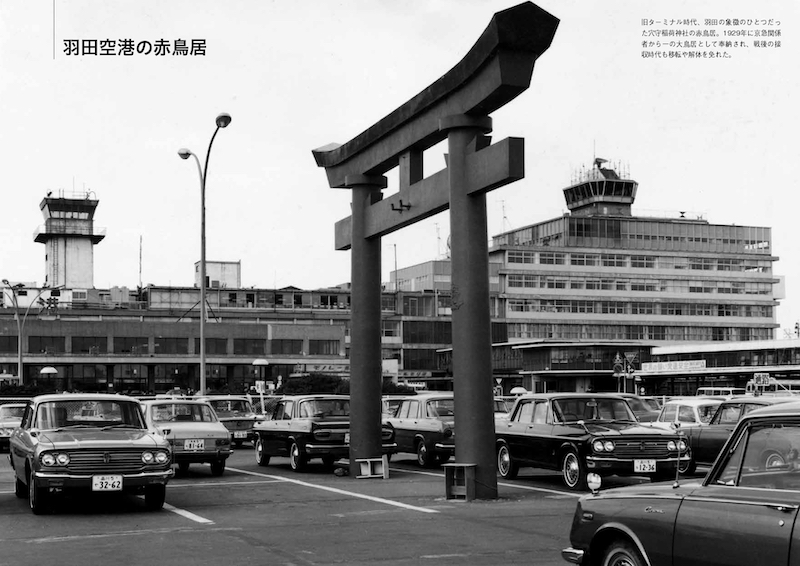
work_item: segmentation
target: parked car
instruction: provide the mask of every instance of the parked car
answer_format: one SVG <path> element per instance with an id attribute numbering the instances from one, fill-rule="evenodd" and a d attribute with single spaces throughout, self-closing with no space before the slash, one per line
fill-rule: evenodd
<path id="1" fill-rule="evenodd" d="M 509 415 L 510 408 L 513 403 L 510 403 L 501 397 L 494 397 L 493 402 L 494 417 L 495 421 L 500 420 L 504 420 L 508 419 Z"/>
<path id="2" fill-rule="evenodd" d="M 349 457 L 350 417 L 350 400 L 348 395 L 319 394 L 285 396 L 277 402 L 269 418 L 256 424 L 254 429 L 255 437 L 255 458 L 258 465 L 268 466 L 271 458 L 277 456 L 288 456 L 291 468 L 295 471 L 300 472 L 305 470 L 310 459 L 321 458 L 324 464 L 330 468 L 337 459 Z M 382 452 L 388 454 L 393 453 L 395 447 L 390 429 L 384 427 L 382 431 Z"/>
<path id="3" fill-rule="evenodd" d="M 753 410 L 778 403 L 798 401 L 797 397 L 761 396 L 748 396 L 734 397 L 719 404 L 713 417 L 706 426 L 688 428 L 685 434 L 691 450 L 692 458 L 685 472 L 690 474 L 694 473 L 697 465 L 712 465 L 722 447 L 741 418 Z"/>
<path id="4" fill-rule="evenodd" d="M 690 428 L 704 426 L 710 422 L 717 408 L 722 402 L 723 398 L 701 397 L 689 397 L 687 398 L 671 399 L 664 404 L 657 419 L 652 422 L 653 426 L 666 429 L 673 429 L 676 422 L 680 425 L 680 429 L 685 431 Z"/>
<path id="5" fill-rule="evenodd" d="M 631 393 L 619 393 L 628 403 L 628 404 L 635 415 L 640 422 L 651 422 L 656 420 L 660 413 L 660 409 L 654 409 L 652 406 L 639 396 Z"/>
<path id="6" fill-rule="evenodd" d="M 173 452 L 173 462 L 181 472 L 187 472 L 191 464 L 210 464 L 211 474 L 218 477 L 224 473 L 226 462 L 231 453 L 231 444 L 229 431 L 219 420 L 209 402 L 185 399 L 174 399 L 172 400 L 155 400 L 141 401 L 146 421 L 150 429 L 166 437 L 171 445 Z"/>
<path id="7" fill-rule="evenodd" d="M 236 447 L 241 447 L 244 441 L 255 442 L 256 436 L 253 430 L 254 424 L 262 419 L 257 414 L 250 400 L 243 396 L 217 395 L 211 396 L 198 397 L 197 400 L 206 401 L 211 405 L 220 421 L 230 432 L 230 438 Z"/>
<path id="8" fill-rule="evenodd" d="M 427 392 L 416 395 L 404 397 L 393 416 L 386 419 L 386 424 L 393 430 L 398 452 L 416 453 L 419 465 L 428 468 L 447 461 L 455 453 L 454 422 L 454 398 L 452 392 Z"/>
<path id="9" fill-rule="evenodd" d="M 7 403 L 0 405 L 0 450 L 9 448 L 9 442 L 12 432 L 20 425 L 22 415 L 26 406 L 26 403 Z"/>
<path id="10" fill-rule="evenodd" d="M 31 510 L 38 515 L 46 510 L 53 492 L 68 490 L 83 490 L 95 492 L 125 492 L 143 493 L 146 507 L 152 510 L 160 509 L 164 503 L 167 483 L 173 475 L 170 443 L 162 436 L 147 429 L 139 401 L 129 396 L 106 394 L 54 394 L 34 397 L 26 407 L 21 424 L 11 435 L 9 460 L 15 475 L 15 493 L 18 498 L 28 497 Z"/>
<path id="11" fill-rule="evenodd" d="M 573 564 L 646 566 L 674 565 L 689 566 L 715 564 L 730 566 L 751 566 L 757 564 L 774 566 L 796 564 L 796 523 L 800 501 L 800 462 L 797 457 L 800 446 L 800 402 L 786 402 L 755 410 L 745 415 L 724 445 L 707 476 L 701 481 L 694 481 L 621 487 L 584 495 L 577 504 L 570 532 L 570 547 L 562 550 L 562 558 Z M 593 487 L 598 488 L 602 481 L 592 477 Z"/>
<path id="12" fill-rule="evenodd" d="M 521 467 L 527 466 L 561 471 L 563 483 L 568 488 L 578 490 L 586 489 L 588 472 L 604 475 L 646 475 L 656 480 L 675 477 L 677 463 L 690 461 L 686 443 L 678 434 L 639 423 L 623 397 L 609 394 L 574 393 L 555 393 L 551 394 L 530 394 L 518 397 L 508 421 L 495 423 L 498 474 L 503 478 L 514 479 Z"/>

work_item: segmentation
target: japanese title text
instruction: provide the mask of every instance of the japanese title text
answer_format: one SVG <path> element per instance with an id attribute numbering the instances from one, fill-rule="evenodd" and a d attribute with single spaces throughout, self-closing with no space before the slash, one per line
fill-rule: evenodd
<path id="1" fill-rule="evenodd" d="M 68 56 L 132 56 L 136 55 L 147 56 L 206 56 L 206 39 L 193 39 L 189 40 L 179 39 L 172 41 L 164 39 L 148 40 L 120 39 L 65 39 L 63 53 Z"/>

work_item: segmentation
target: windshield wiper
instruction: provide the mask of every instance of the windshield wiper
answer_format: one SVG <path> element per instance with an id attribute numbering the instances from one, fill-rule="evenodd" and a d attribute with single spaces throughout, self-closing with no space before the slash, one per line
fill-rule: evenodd
<path id="1" fill-rule="evenodd" d="M 119 423 L 117 424 L 104 426 L 101 430 L 105 431 L 114 428 L 130 428 L 138 429 L 142 428 L 136 425 L 124 423 Z"/>

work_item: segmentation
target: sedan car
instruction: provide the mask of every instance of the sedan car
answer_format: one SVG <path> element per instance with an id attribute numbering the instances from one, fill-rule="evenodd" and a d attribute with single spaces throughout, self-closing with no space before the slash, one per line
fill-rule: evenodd
<path id="1" fill-rule="evenodd" d="M 641 422 L 652 422 L 656 420 L 660 413 L 660 409 L 654 409 L 653 406 L 637 395 L 630 393 L 619 393 L 627 402 L 637 418 Z"/>
<path id="2" fill-rule="evenodd" d="M 431 467 L 447 461 L 455 453 L 454 412 L 454 399 L 452 391 L 436 393 L 428 392 L 416 395 L 404 397 L 392 417 L 386 418 L 386 424 L 393 430 L 398 452 L 415 453 L 420 466 Z"/>
<path id="3" fill-rule="evenodd" d="M 153 510 L 160 509 L 164 503 L 167 483 L 174 473 L 171 466 L 172 448 L 163 436 L 148 430 L 138 399 L 126 396 L 107 394 L 53 394 L 34 397 L 26 407 L 20 427 L 13 432 L 10 442 L 10 463 L 15 475 L 15 492 L 17 497 L 28 498 L 31 510 L 36 514 L 44 512 L 53 493 L 66 490 L 101 492 L 121 492 L 143 493 L 146 507 Z"/>
<path id="4" fill-rule="evenodd" d="M 723 398 L 699 397 L 688 397 L 690 398 L 671 399 L 664 404 L 657 419 L 651 422 L 653 426 L 666 429 L 674 429 L 677 422 L 683 431 L 694 427 L 699 427 L 707 425 L 722 402 Z"/>
<path id="5" fill-rule="evenodd" d="M 753 410 L 777 403 L 797 401 L 797 397 L 762 396 L 739 396 L 723 402 L 718 406 L 714 415 L 706 426 L 688 428 L 685 433 L 691 449 L 692 459 L 685 472 L 690 474 L 694 472 L 697 465 L 712 465 L 723 445 L 741 418 Z"/>
<path id="6" fill-rule="evenodd" d="M 727 441 L 706 477 L 701 481 L 638 485 L 599 491 L 583 496 L 577 504 L 570 532 L 570 547 L 562 550 L 562 557 L 570 563 L 587 565 L 670 566 L 697 566 L 704 565 L 749 566 L 760 564 L 773 566 L 797 564 L 797 534 L 795 526 L 800 506 L 800 462 L 797 457 L 800 444 L 800 402 L 786 402 L 754 410 L 743 417 Z M 601 483 L 598 478 L 591 478 L 595 488 Z"/>
<path id="7" fill-rule="evenodd" d="M 22 415 L 26 406 L 26 403 L 7 403 L 0 406 L 0 449 L 8 449 L 10 437 L 14 430 L 20 425 Z"/>
<path id="8" fill-rule="evenodd" d="M 208 396 L 197 399 L 208 402 L 213 408 L 222 424 L 229 430 L 231 441 L 240 448 L 245 440 L 255 442 L 256 436 L 253 430 L 254 424 L 262 419 L 256 413 L 251 401 L 245 396 Z"/>
<path id="9" fill-rule="evenodd" d="M 587 488 L 587 474 L 593 472 L 603 475 L 646 475 L 653 479 L 664 479 L 675 476 L 678 463 L 689 461 L 688 448 L 684 440 L 675 432 L 658 429 L 638 422 L 624 398 L 608 394 L 555 393 L 551 394 L 527 394 L 517 399 L 508 420 L 495 423 L 498 473 L 502 478 L 515 479 L 520 467 L 527 466 L 561 471 L 563 484 L 570 489 L 582 490 Z"/>
<path id="10" fill-rule="evenodd" d="M 348 395 L 318 394 L 288 395 L 278 400 L 269 418 L 256 424 L 254 428 L 255 439 L 255 455 L 256 463 L 261 466 L 268 466 L 272 457 L 281 456 L 288 456 L 291 469 L 298 472 L 306 471 L 309 460 L 313 458 L 321 458 L 326 467 L 332 467 L 337 459 L 349 457 L 350 441 L 350 400 Z M 391 430 L 384 426 L 382 432 L 382 452 L 389 455 L 395 451 Z"/>
<path id="11" fill-rule="evenodd" d="M 162 400 L 142 401 L 145 418 L 150 429 L 166 437 L 173 448 L 173 462 L 182 473 L 188 471 L 190 464 L 209 463 L 212 475 L 219 476 L 224 473 L 226 462 L 231 453 L 231 444 L 229 430 L 220 422 L 210 404 L 206 402 L 184 399 Z"/>

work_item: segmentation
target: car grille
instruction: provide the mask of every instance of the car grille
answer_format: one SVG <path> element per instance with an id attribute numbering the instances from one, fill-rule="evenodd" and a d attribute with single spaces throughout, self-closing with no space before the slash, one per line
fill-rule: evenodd
<path id="1" fill-rule="evenodd" d="M 134 450 L 114 451 L 110 450 L 104 451 L 84 451 L 68 452 L 71 461 L 67 467 L 68 472 L 101 474 L 104 473 L 133 473 L 160 468 L 164 465 L 145 465 L 142 461 L 141 457 L 143 450 Z"/>
<path id="2" fill-rule="evenodd" d="M 628 458 L 666 458 L 671 455 L 667 448 L 667 443 L 673 439 L 665 438 L 654 439 L 652 438 L 642 438 L 638 439 L 614 439 L 614 448 L 613 455 L 617 457 Z M 671 453 L 674 457 L 675 452 Z"/>

